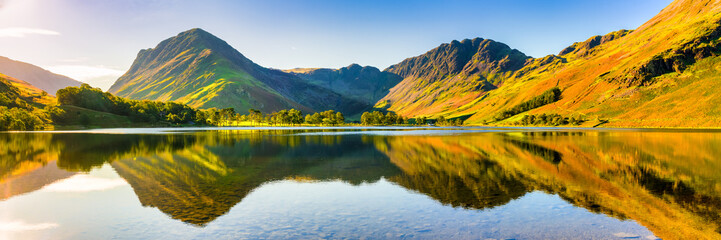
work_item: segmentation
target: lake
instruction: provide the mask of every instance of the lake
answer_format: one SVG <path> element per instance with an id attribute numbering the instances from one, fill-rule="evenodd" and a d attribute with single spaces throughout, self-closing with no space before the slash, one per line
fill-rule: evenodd
<path id="1" fill-rule="evenodd" d="M 721 239 L 721 131 L 701 131 L 618 129 L 499 128 L 350 128 L 186 128 L 164 129 L 106 129 L 83 131 L 17 133 L 0 133 L 0 239 L 438 239 Z"/>

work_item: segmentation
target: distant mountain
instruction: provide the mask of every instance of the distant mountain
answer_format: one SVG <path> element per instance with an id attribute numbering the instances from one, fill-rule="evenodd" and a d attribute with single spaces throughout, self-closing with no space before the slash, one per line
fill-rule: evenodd
<path id="1" fill-rule="evenodd" d="M 405 77 L 402 82 L 390 90 L 389 94 L 377 103 L 376 107 L 385 108 L 408 117 L 424 116 L 431 117 L 443 116 L 467 118 L 467 123 L 510 124 L 519 120 L 522 115 L 549 113 L 578 116 L 588 120 L 588 126 L 606 123 L 602 126 L 630 126 L 676 127 L 685 126 L 721 126 L 721 70 L 717 67 L 721 62 L 721 2 L 708 0 L 676 0 L 649 21 L 633 31 L 622 30 L 575 43 L 557 54 L 539 58 L 531 58 L 502 44 L 488 40 L 477 39 L 445 44 L 422 55 L 408 59 L 385 70 Z M 529 110 L 500 121 L 493 117 L 554 87 L 561 89 L 562 93 L 557 102 Z"/>
<path id="2" fill-rule="evenodd" d="M 382 72 L 377 68 L 369 66 L 362 67 L 357 64 L 353 64 L 339 69 L 315 68 L 317 69 L 293 69 L 285 71 L 293 74 L 315 85 L 330 89 L 342 95 L 371 105 L 387 95 L 390 89 L 401 81 L 401 77 L 393 73 L 387 72 Z"/>
<path id="3" fill-rule="evenodd" d="M 18 79 L 20 79 L 54 96 L 57 90 L 70 86 L 79 86 L 83 83 L 68 77 L 53 73 L 37 66 L 31 64 L 13 60 L 5 57 L 0 57 L 0 72 L 8 76 Z"/>
<path id="4" fill-rule="evenodd" d="M 237 112 L 244 112 L 251 108 L 269 112 L 283 109 L 296 108 L 305 112 L 322 111 L 332 109 L 352 115 L 366 109 L 370 105 L 346 97 L 331 90 L 312 84 L 292 74 L 259 66 L 244 56 L 224 41 L 201 29 L 195 28 L 163 41 L 154 48 L 141 50 L 130 69 L 114 83 L 108 92 L 133 99 L 144 99 L 182 102 L 198 108 L 221 108 L 234 107 Z"/>

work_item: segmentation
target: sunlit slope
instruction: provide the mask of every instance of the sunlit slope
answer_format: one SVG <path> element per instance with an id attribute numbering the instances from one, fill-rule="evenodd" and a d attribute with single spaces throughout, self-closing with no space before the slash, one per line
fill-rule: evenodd
<path id="1" fill-rule="evenodd" d="M 262 67 L 254 63 L 222 40 L 200 29 L 192 29 L 163 41 L 154 48 L 141 50 L 130 69 L 108 90 L 119 96 L 135 99 L 145 99 L 167 101 L 177 101 L 201 108 L 222 108 L 233 107 L 240 113 L 252 108 L 259 109 L 265 112 L 294 108 L 307 112 L 332 109 L 349 112 L 357 112 L 367 107 L 365 104 L 346 98 L 330 90 L 310 84 L 291 74 Z"/>
<path id="2" fill-rule="evenodd" d="M 677 0 L 648 22 L 633 31 L 622 30 L 574 44 L 559 54 L 534 59 L 528 58 L 521 67 L 511 68 L 506 71 L 498 70 L 490 77 L 479 77 L 461 72 L 448 75 L 427 74 L 407 77 L 385 98 L 377 103 L 377 107 L 385 107 L 407 116 L 435 116 L 444 115 L 448 117 L 469 116 L 468 123 L 508 124 L 518 119 L 511 118 L 503 122 L 495 122 L 494 116 L 557 85 L 563 91 L 561 100 L 528 112 L 533 114 L 548 113 L 582 116 L 587 120 L 604 119 L 611 120 L 606 126 L 699 127 L 719 126 L 721 113 L 715 92 L 720 91 L 713 71 L 717 71 L 714 56 L 721 52 L 718 45 L 721 27 L 721 3 L 717 1 L 703 1 Z M 508 58 L 492 59 L 490 66 L 511 62 L 513 54 L 507 54 Z M 442 67 L 449 61 L 442 61 L 432 66 Z M 488 82 L 494 85 L 479 89 L 471 86 L 487 86 Z M 465 66 L 472 66 L 474 61 L 468 61 Z M 427 54 L 415 58 L 431 57 Z M 393 66 L 386 71 L 396 71 Z"/>
<path id="3" fill-rule="evenodd" d="M 56 102 L 55 98 L 47 94 L 44 94 L 42 90 L 24 81 L 4 75 L 5 74 L 0 73 L 0 106 L 16 107 L 18 104 L 23 105 L 28 104 L 36 106 L 51 104 Z M 23 103 L 18 103 L 19 101 Z"/>
<path id="4" fill-rule="evenodd" d="M 386 71 L 396 74 L 405 79 L 391 89 L 389 94 L 378 102 L 376 107 L 383 108 L 408 116 L 430 115 L 455 109 L 459 106 L 473 102 L 484 93 L 497 88 L 494 84 L 501 83 L 511 76 L 513 72 L 521 68 L 531 58 L 524 54 L 503 44 L 487 39 L 476 38 L 460 41 L 454 41 L 449 44 L 444 44 L 422 55 L 407 59 L 398 64 L 390 66 Z"/>

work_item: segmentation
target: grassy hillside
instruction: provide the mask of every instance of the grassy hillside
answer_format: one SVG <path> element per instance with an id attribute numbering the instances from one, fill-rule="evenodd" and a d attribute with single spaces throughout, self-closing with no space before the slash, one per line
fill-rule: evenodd
<path id="1" fill-rule="evenodd" d="M 510 124 L 524 114 L 556 113 L 567 116 L 579 116 L 591 122 L 601 119 L 610 121 L 606 126 L 685 127 L 708 127 L 719 126 L 721 114 L 716 106 L 720 103 L 712 93 L 721 90 L 716 83 L 716 55 L 721 52 L 718 45 L 721 27 L 721 2 L 677 0 L 648 22 L 633 31 L 617 31 L 604 36 L 597 36 L 571 46 L 559 54 L 533 59 L 529 58 L 518 68 L 497 68 L 494 74 L 480 74 L 449 71 L 445 75 L 432 72 L 419 74 L 400 74 L 406 78 L 376 105 L 396 112 L 407 117 L 424 116 L 433 117 L 443 115 L 447 117 L 467 116 L 470 124 Z M 562 92 L 560 100 L 499 122 L 494 119 L 496 115 L 536 96 L 553 87 L 558 87 Z M 509 62 L 513 55 L 502 48 L 495 48 L 494 52 L 508 58 L 494 59 L 482 66 L 494 66 Z M 450 61 L 442 59 L 429 65 L 440 69 Z M 437 59 L 432 57 L 437 50 L 412 59 Z M 468 61 L 464 67 L 474 66 L 474 61 Z M 398 72 L 394 66 L 386 70 Z"/>
<path id="2" fill-rule="evenodd" d="M 178 101 L 199 108 L 227 108 L 232 107 L 239 112 L 246 112 L 252 108 L 268 112 L 293 108 L 308 112 L 320 111 L 332 109 L 349 113 L 356 113 L 367 108 L 367 104 L 350 99 L 332 91 L 309 83 L 291 74 L 262 67 L 254 63 L 222 40 L 200 29 L 193 29 L 163 41 L 152 49 L 141 50 L 131 68 L 110 88 L 109 92 L 128 98 L 142 100 Z"/>
<path id="3" fill-rule="evenodd" d="M 56 99 L 40 89 L 24 81 L 0 73 L 0 95 L 8 101 L 15 102 L 21 105 L 36 106 L 41 106 L 55 103 Z M 4 104 L 0 102 L 0 106 L 10 107 L 18 104 L 10 104 L 6 103 Z"/>
<path id="4" fill-rule="evenodd" d="M 0 131 L 13 130 L 34 130 L 43 129 L 49 126 L 50 120 L 49 116 L 44 110 L 45 105 L 50 104 L 55 102 L 55 98 L 48 95 L 42 91 L 23 81 L 0 74 Z"/>

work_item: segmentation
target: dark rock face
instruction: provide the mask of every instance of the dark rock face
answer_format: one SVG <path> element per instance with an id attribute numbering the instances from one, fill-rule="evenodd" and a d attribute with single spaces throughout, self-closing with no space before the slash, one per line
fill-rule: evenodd
<path id="1" fill-rule="evenodd" d="M 453 41 L 448 44 L 444 44 L 422 55 L 407 59 L 398 64 L 391 66 L 384 71 L 394 73 L 405 78 L 412 77 L 417 78 L 421 78 L 433 81 L 442 79 L 446 77 L 458 74 L 479 74 L 485 78 L 492 74 L 511 72 L 522 68 L 529 57 L 516 49 L 512 49 L 506 45 L 489 39 L 476 38 L 474 39 L 466 39 L 462 41 Z M 492 82 L 497 82 L 493 79 L 488 79 Z"/>

